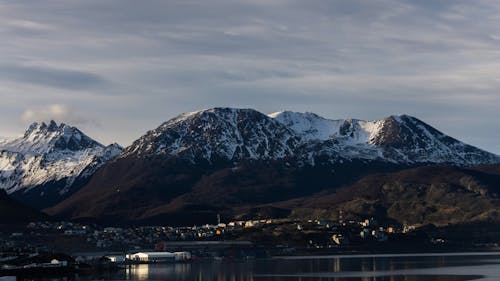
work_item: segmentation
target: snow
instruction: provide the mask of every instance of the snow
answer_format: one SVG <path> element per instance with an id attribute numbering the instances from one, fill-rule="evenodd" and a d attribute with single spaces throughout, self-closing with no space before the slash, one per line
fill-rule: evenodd
<path id="1" fill-rule="evenodd" d="M 164 154 L 174 157 L 189 157 L 193 163 L 198 158 L 204 159 L 210 162 L 214 159 L 271 159 L 281 158 L 292 153 L 286 143 L 293 137 L 293 133 L 282 125 L 259 112 L 249 109 L 214 108 L 183 114 L 166 122 L 156 129 L 147 133 L 126 150 L 120 157 L 125 157 L 132 154 L 146 155 L 151 154 Z M 253 119 L 250 123 L 248 119 Z"/>
<path id="2" fill-rule="evenodd" d="M 274 160 L 292 157 L 312 165 L 317 162 L 316 158 L 320 157 L 333 163 L 359 159 L 369 161 L 383 161 L 391 163 L 411 164 L 418 163 L 452 163 L 458 165 L 470 165 L 500 162 L 500 157 L 456 141 L 448 145 L 440 141 L 447 136 L 426 129 L 419 120 L 409 116 L 392 116 L 379 120 L 368 121 L 355 119 L 330 120 L 313 113 L 306 113 L 283 111 L 270 114 L 266 116 L 254 110 L 248 109 L 213 108 L 183 114 L 166 122 L 156 129 L 147 133 L 124 152 L 120 157 L 126 157 L 132 154 L 138 155 L 163 154 L 167 157 L 182 157 L 195 163 L 201 159 L 210 161 L 215 158 L 236 161 L 244 159 L 251 160 Z M 405 143 L 398 147 L 384 144 L 395 136 L 385 135 L 390 126 L 398 126 L 410 135 L 411 142 Z"/>
<path id="3" fill-rule="evenodd" d="M 267 115 L 271 118 L 290 128 L 295 132 L 300 135 L 303 140 L 318 140 L 322 141 L 330 139 L 341 139 L 347 144 L 355 144 L 364 143 L 368 144 L 379 132 L 383 125 L 383 120 L 368 121 L 353 119 L 343 119 L 333 120 L 327 119 L 313 113 L 308 112 L 304 113 L 287 111 L 282 111 Z M 342 126 L 349 123 L 354 129 L 352 136 L 343 136 L 340 131 Z"/>
<path id="4" fill-rule="evenodd" d="M 312 113 L 302 113 L 287 111 L 273 113 L 268 115 L 270 117 L 291 129 L 298 134 L 304 139 L 311 140 L 326 140 L 338 135 L 340 127 L 343 124 L 344 120 L 329 120 Z"/>
<path id="5" fill-rule="evenodd" d="M 0 188 L 5 189 L 9 194 L 21 190 L 28 190 L 49 182 L 62 180 L 66 182 L 65 188 L 71 186 L 76 178 L 80 176 L 85 171 L 86 175 L 90 175 L 101 165 L 121 152 L 122 148 L 116 144 L 106 147 L 84 135 L 76 128 L 64 124 L 58 125 L 53 121 L 48 126 L 44 123 L 33 123 L 23 136 L 11 140 L 0 142 Z M 71 141 L 76 141 L 76 147 L 56 147 L 57 143 L 67 144 Z"/>
<path id="6" fill-rule="evenodd" d="M 222 159 L 232 162 L 244 160 L 285 160 L 300 167 L 306 164 L 315 165 L 322 161 L 333 163 L 343 163 L 355 160 L 407 164 L 448 163 L 456 165 L 470 165 L 500 163 L 500 157 L 450 138 L 417 119 L 410 116 L 392 116 L 379 120 L 368 121 L 355 119 L 330 120 L 313 113 L 304 113 L 284 111 L 266 115 L 251 109 L 214 108 L 182 114 L 164 123 L 157 128 L 148 132 L 124 150 L 117 143 L 106 147 L 91 139 L 76 128 L 63 124 L 33 123 L 22 137 L 0 141 L 0 187 L 10 193 L 22 190 L 27 190 L 52 181 L 65 181 L 65 187 L 58 191 L 63 195 L 78 177 L 89 177 L 102 165 L 115 157 L 147 157 L 153 155 L 161 155 L 168 158 L 181 158 L 197 164 L 201 160 L 211 162 Z"/>

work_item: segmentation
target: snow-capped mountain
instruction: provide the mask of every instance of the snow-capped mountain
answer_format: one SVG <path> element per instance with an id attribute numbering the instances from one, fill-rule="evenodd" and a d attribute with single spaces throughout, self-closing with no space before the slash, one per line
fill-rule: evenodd
<path id="1" fill-rule="evenodd" d="M 101 165 L 121 152 L 122 148 L 116 144 L 105 146 L 88 137 L 76 128 L 62 123 L 58 125 L 53 120 L 49 124 L 43 123 L 33 123 L 22 137 L 11 140 L 0 141 L 0 188 L 15 197 L 20 197 L 22 202 L 24 197 L 30 197 L 29 204 L 39 207 L 47 206 L 61 199 L 56 197 L 64 198 L 72 192 L 76 181 L 85 179 L 94 173 Z"/>
<path id="2" fill-rule="evenodd" d="M 265 160 L 280 159 L 292 155 L 300 140 L 294 132 L 272 119 L 261 113 L 254 110 L 247 109 L 215 108 L 213 109 L 205 110 L 183 114 L 166 122 L 156 129 L 151 131 L 136 141 L 124 151 L 121 157 L 132 155 L 161 155 L 174 156 L 187 159 L 194 163 L 200 160 L 206 160 L 210 162 L 221 160 Z"/>
<path id="3" fill-rule="evenodd" d="M 296 132 L 301 138 L 304 145 L 301 158 L 313 163 L 316 157 L 327 158 L 331 162 L 355 159 L 374 160 L 405 164 L 430 163 L 444 163 L 462 166 L 496 163 L 500 163 L 500 157 L 472 146 L 466 144 L 446 135 L 418 119 L 407 115 L 391 116 L 380 120 L 368 121 L 354 119 L 338 120 L 329 120 L 311 113 L 301 113 L 285 111 L 268 115 Z"/>
<path id="4" fill-rule="evenodd" d="M 253 207 L 311 195 L 324 190 L 332 190 L 351 183 L 366 175 L 398 171 L 410 167 L 432 164 L 452 164 L 438 167 L 464 166 L 479 164 L 500 163 L 500 157 L 463 143 L 445 135 L 428 125 L 410 116 L 391 116 L 382 120 L 366 121 L 353 119 L 341 120 L 329 120 L 311 113 L 280 112 L 268 116 L 251 109 L 214 108 L 179 115 L 145 134 L 95 173 L 85 186 L 64 201 L 46 210 L 49 214 L 72 218 L 94 218 L 106 221 L 137 221 L 182 224 L 204 223 L 221 212 L 226 212 L 229 217 L 245 213 Z M 451 167 L 460 171 L 464 167 Z"/>
<path id="5" fill-rule="evenodd" d="M 463 143 L 446 135 L 417 119 L 407 115 L 391 116 L 381 120 L 368 121 L 353 119 L 329 120 L 313 113 L 281 112 L 274 113 L 267 116 L 252 109 L 215 108 L 183 114 L 166 122 L 156 129 L 147 133 L 125 150 L 121 157 L 155 155 L 163 155 L 187 159 L 194 164 L 202 160 L 210 162 L 218 160 L 232 161 L 247 160 L 277 160 L 287 158 L 293 158 L 304 163 L 314 165 L 318 160 L 336 163 L 353 160 L 378 161 L 409 165 L 421 163 L 447 163 L 462 166 L 495 163 L 500 163 L 500 157 Z"/>

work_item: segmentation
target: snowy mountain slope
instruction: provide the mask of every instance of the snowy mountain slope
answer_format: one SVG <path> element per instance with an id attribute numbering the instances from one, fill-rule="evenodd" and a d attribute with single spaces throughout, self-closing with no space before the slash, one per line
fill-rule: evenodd
<path id="1" fill-rule="evenodd" d="M 125 158 L 131 156 L 140 157 L 156 155 L 163 155 L 167 157 L 185 159 L 192 163 L 203 161 L 210 163 L 220 160 L 227 161 L 254 160 L 276 160 L 290 158 L 312 165 L 318 162 L 340 163 L 353 160 L 376 161 L 408 165 L 431 163 L 446 163 L 461 166 L 500 163 L 500 157 L 466 144 L 447 136 L 416 118 L 405 115 L 388 117 L 380 120 L 368 121 L 353 119 L 330 120 L 312 113 L 302 113 L 286 111 L 274 113 L 267 116 L 257 111 L 250 109 L 214 108 L 182 114 L 168 121 L 157 128 L 148 132 L 126 149 L 120 157 Z"/>
<path id="2" fill-rule="evenodd" d="M 49 124 L 41 123 L 33 123 L 22 137 L 0 143 L 0 189 L 4 189 L 9 194 L 17 194 L 21 196 L 26 193 L 36 193 L 42 197 L 46 191 L 46 185 L 52 184 L 58 188 L 57 193 L 62 197 L 69 192 L 76 179 L 90 176 L 103 164 L 120 153 L 122 149 L 119 145 L 115 144 L 106 147 L 90 138 L 74 127 L 63 124 L 58 125 L 53 120 Z"/>
<path id="3" fill-rule="evenodd" d="M 381 120 L 367 121 L 354 119 L 338 120 L 329 120 L 312 113 L 301 113 L 285 111 L 271 114 L 269 116 L 291 129 L 300 136 L 303 144 L 301 158 L 310 163 L 314 163 L 316 158 L 327 158 L 331 162 L 341 161 L 353 159 L 377 160 L 395 163 L 410 164 L 423 163 L 447 163 L 461 166 L 496 163 L 500 163 L 500 157 L 461 142 L 446 135 L 416 118 L 407 115 L 387 117 Z"/>
<path id="4" fill-rule="evenodd" d="M 278 113 L 268 116 L 251 109 L 213 108 L 180 115 L 149 131 L 124 150 L 119 156 L 103 165 L 81 189 L 59 204 L 46 210 L 49 214 L 72 218 L 94 218 L 111 221 L 143 221 L 153 220 L 187 224 L 206 222 L 207 216 L 215 218 L 217 213 L 244 206 L 251 207 L 309 195 L 327 189 L 332 189 L 352 183 L 361 177 L 376 173 L 394 172 L 411 167 L 433 164 L 453 164 L 437 166 L 466 166 L 478 164 L 500 163 L 500 157 L 465 144 L 445 135 L 417 119 L 409 116 L 391 116 L 381 120 L 367 121 L 353 119 L 341 120 L 329 120 L 310 113 Z"/>
<path id="5" fill-rule="evenodd" d="M 188 159 L 193 163 L 202 160 L 210 162 L 221 160 L 241 160 L 245 159 L 256 160 L 265 160 L 280 159 L 292 155 L 294 149 L 298 143 L 299 139 L 292 131 L 278 122 L 257 111 L 249 109 L 214 108 L 208 110 L 186 113 L 166 122 L 156 129 L 149 132 L 129 146 L 120 157 L 155 155 L 164 155 Z"/>
<path id="6" fill-rule="evenodd" d="M 318 140 L 323 141 L 328 140 L 333 138 L 338 139 L 347 144 L 370 143 L 370 141 L 380 130 L 385 120 L 368 121 L 353 119 L 348 119 L 330 120 L 309 112 L 303 113 L 286 111 L 269 114 L 268 116 L 276 120 L 291 129 L 301 137 L 302 141 Z"/>
<path id="7" fill-rule="evenodd" d="M 268 115 L 270 117 L 291 129 L 300 136 L 302 140 L 327 140 L 338 135 L 340 128 L 344 122 L 344 120 L 328 120 L 313 113 L 305 112 L 307 113 L 302 113 L 287 111 L 273 113 Z"/>
<path id="8" fill-rule="evenodd" d="M 408 165 L 432 163 L 446 163 L 461 166 L 466 166 L 482 164 L 500 163 L 500 157 L 461 142 L 444 134 L 414 117 L 405 115 L 388 117 L 380 120 L 367 121 L 355 119 L 330 120 L 312 113 L 302 113 L 286 111 L 274 113 L 267 116 L 257 111 L 250 109 L 213 108 L 182 114 L 166 122 L 154 130 L 148 132 L 126 149 L 120 157 L 162 155 L 168 157 L 186 159 L 191 163 L 225 161 L 294 159 L 310 165 L 320 162 L 339 163 L 352 160 L 377 161 Z"/>

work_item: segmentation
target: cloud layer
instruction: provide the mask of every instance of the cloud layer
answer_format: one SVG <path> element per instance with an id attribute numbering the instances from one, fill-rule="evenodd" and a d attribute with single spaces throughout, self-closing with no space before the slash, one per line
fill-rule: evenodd
<path id="1" fill-rule="evenodd" d="M 441 1 L 377 0 L 371 1 L 281 0 L 273 1 L 253 0 L 231 1 L 213 0 L 145 1 L 119 0 L 101 1 L 97 0 L 79 1 L 56 0 L 42 1 L 0 1 L 0 35 L 4 43 L 0 45 L 0 115 L 5 122 L 0 123 L 0 135 L 22 131 L 26 123 L 19 120 L 33 111 L 32 118 L 44 118 L 46 109 L 55 104 L 70 108 L 90 120 L 97 120 L 103 126 L 83 125 L 88 133 L 104 142 L 118 141 L 126 146 L 145 131 L 182 112 L 216 106 L 252 107 L 266 113 L 281 110 L 313 111 L 330 118 L 353 118 L 373 119 L 403 113 L 417 116 L 449 134 L 477 146 L 500 153 L 498 120 L 500 116 L 500 31 L 500 5 L 494 1 Z M 69 123 L 73 117 L 58 117 Z"/>

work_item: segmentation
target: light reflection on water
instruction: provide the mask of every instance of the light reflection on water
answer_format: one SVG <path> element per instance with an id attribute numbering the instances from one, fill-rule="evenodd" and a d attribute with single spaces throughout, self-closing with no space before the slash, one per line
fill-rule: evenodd
<path id="1" fill-rule="evenodd" d="M 425 255 L 411 256 L 407 255 L 383 256 L 357 256 L 308 257 L 297 257 L 250 261 L 205 262 L 188 264 L 171 264 L 135 265 L 127 268 L 125 280 L 163 280 L 171 278 L 177 280 L 192 280 L 203 281 L 207 280 L 228 281 L 288 280 L 331 280 L 340 281 L 344 280 L 377 281 L 454 281 L 480 279 L 485 280 L 500 280 L 500 253 L 495 254 L 459 255 Z"/>
<path id="2" fill-rule="evenodd" d="M 37 281 L 50 281 L 72 280 L 79 281 L 102 280 L 134 280 L 143 281 L 147 280 L 212 281 L 289 281 L 293 280 L 310 281 L 438 281 L 463 281 L 467 280 L 500 281 L 500 252 L 495 254 L 459 255 L 451 255 L 411 256 L 407 255 L 383 256 L 359 256 L 303 257 L 283 258 L 248 261 L 213 261 L 173 264 L 149 264 L 131 265 L 120 271 L 111 274 L 107 273 L 90 276 L 76 276 L 76 278 L 59 278 L 23 279 Z"/>

